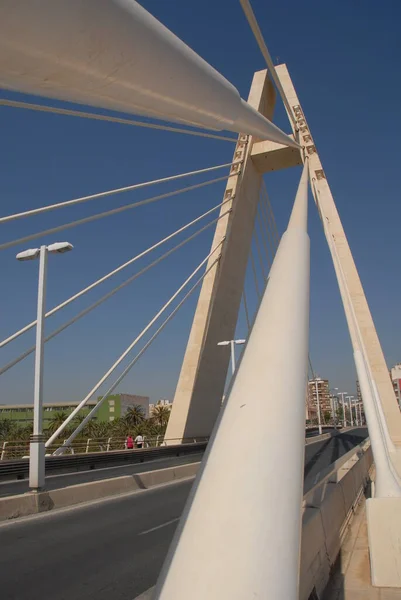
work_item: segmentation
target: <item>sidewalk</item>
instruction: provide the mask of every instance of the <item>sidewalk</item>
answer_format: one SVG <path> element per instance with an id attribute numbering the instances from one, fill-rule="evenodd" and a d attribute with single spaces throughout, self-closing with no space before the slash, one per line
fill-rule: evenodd
<path id="1" fill-rule="evenodd" d="M 401 588 L 378 588 L 371 585 L 366 512 L 366 501 L 364 495 L 353 519 L 341 549 L 334 572 L 322 600 L 401 600 Z"/>

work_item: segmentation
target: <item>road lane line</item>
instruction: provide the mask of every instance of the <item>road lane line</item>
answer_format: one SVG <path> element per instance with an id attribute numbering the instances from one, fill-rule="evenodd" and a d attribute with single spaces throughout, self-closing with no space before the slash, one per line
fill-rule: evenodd
<path id="1" fill-rule="evenodd" d="M 139 533 L 138 535 L 145 535 L 152 532 L 160 529 L 178 521 L 179 521 L 180 517 L 173 519 L 162 524 L 149 529 Z"/>

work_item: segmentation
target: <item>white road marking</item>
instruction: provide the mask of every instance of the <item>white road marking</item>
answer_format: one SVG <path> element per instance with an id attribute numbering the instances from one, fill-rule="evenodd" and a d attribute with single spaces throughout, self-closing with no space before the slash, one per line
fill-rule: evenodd
<path id="1" fill-rule="evenodd" d="M 179 517 L 174 519 L 173 519 L 162 524 L 144 531 L 139 533 L 138 535 L 145 535 L 152 532 L 160 529 L 178 521 L 179 521 Z"/>

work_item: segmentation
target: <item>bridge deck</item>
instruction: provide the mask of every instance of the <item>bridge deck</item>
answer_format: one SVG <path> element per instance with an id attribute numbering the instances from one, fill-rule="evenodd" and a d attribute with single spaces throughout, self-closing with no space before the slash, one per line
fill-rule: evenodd
<path id="1" fill-rule="evenodd" d="M 29 600 L 117 600 L 131 600 L 155 584 L 173 534 L 193 481 L 185 481 L 171 485 L 59 510 L 0 524 L 0 547 L 8 549 L 0 555 L 1 600 L 20 600 L 22 589 L 29 590 Z M 305 491 L 312 485 L 322 470 L 366 437 L 366 429 L 360 429 L 308 445 L 305 451 Z"/>

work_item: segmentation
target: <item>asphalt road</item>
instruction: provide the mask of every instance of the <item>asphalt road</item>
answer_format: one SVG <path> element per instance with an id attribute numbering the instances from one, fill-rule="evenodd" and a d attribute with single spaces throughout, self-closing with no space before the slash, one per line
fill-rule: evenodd
<path id="1" fill-rule="evenodd" d="M 0 524 L 0 600 L 131 600 L 143 591 L 154 585 L 191 486 L 192 480 L 98 502 Z M 361 429 L 306 446 L 305 475 L 305 492 L 315 481 L 319 472 L 366 437 L 366 429 Z"/>
<path id="2" fill-rule="evenodd" d="M 307 492 L 319 479 L 319 473 L 326 468 L 336 460 L 346 453 L 368 436 L 367 428 L 357 428 L 348 433 L 344 432 L 337 436 L 319 442 L 311 443 L 305 447 L 304 485 L 304 492 Z"/>

